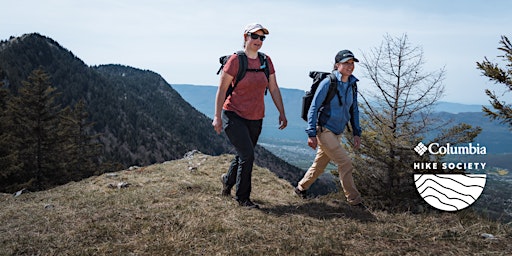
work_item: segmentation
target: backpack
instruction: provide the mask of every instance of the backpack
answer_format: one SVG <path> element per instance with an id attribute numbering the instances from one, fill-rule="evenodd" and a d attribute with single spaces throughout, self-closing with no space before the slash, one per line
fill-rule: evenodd
<path id="1" fill-rule="evenodd" d="M 307 121 L 307 116 L 314 96 L 320 82 L 324 80 L 329 75 L 330 81 L 328 92 L 326 97 L 318 111 L 319 113 L 319 117 L 317 120 L 318 125 L 322 126 L 323 124 L 320 117 L 322 112 L 324 108 L 333 98 L 336 94 L 338 96 L 338 100 L 340 105 L 342 105 L 341 97 L 337 88 L 337 80 L 336 76 L 332 73 L 326 72 L 312 71 L 308 74 L 313 80 L 310 90 L 306 92 L 302 99 L 302 105 L 301 116 L 303 120 Z M 353 98 L 357 97 L 357 83 L 355 83 L 351 86 L 353 93 Z M 349 110 L 351 114 L 351 117 L 353 117 L 353 106 L 350 106 Z M 347 128 L 350 132 L 351 130 L 347 122 Z"/>
<path id="2" fill-rule="evenodd" d="M 329 89 L 325 99 L 322 105 L 324 105 L 331 101 L 334 96 L 338 94 L 338 98 L 341 105 L 341 99 L 339 96 L 337 88 L 337 80 L 336 76 L 332 73 L 327 72 L 311 71 L 308 76 L 314 80 L 309 91 L 306 91 L 305 95 L 302 98 L 302 107 L 301 116 L 303 120 L 307 121 L 307 116 L 314 96 L 320 82 L 324 80 L 328 75 L 330 79 Z"/>
<path id="3" fill-rule="evenodd" d="M 239 68 L 236 76 L 234 80 L 234 83 L 230 86 L 226 92 L 226 98 L 231 95 L 233 91 L 237 85 L 239 81 L 241 81 L 247 72 L 264 72 L 268 81 L 270 73 L 269 68 L 267 64 L 267 58 L 265 54 L 261 52 L 258 52 L 258 57 L 260 60 L 261 65 L 259 69 L 248 69 L 248 63 L 247 56 L 244 51 L 238 51 L 233 54 L 236 54 L 238 58 L 239 62 Z M 219 61 L 221 65 L 217 72 L 218 76 L 227 62 L 231 55 L 220 56 Z M 268 87 L 265 91 L 266 96 Z"/>

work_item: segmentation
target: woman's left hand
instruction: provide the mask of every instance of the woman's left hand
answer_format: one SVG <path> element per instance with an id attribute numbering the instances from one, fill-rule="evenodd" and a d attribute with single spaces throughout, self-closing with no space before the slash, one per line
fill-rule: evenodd
<path id="1" fill-rule="evenodd" d="M 279 118 L 279 126 L 280 124 L 279 129 L 281 130 L 287 127 L 287 120 L 285 115 L 283 114 L 284 115 L 280 115 Z"/>

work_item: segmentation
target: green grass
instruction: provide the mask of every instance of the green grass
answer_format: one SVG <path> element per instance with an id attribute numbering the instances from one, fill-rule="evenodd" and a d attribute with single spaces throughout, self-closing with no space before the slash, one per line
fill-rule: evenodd
<path id="1" fill-rule="evenodd" d="M 392 214 L 381 211 L 366 212 L 350 207 L 339 193 L 313 199 L 303 200 L 294 195 L 292 186 L 266 169 L 254 166 L 252 199 L 261 206 L 261 210 L 250 210 L 239 207 L 236 201 L 220 196 L 221 185 L 218 177 L 227 169 L 232 156 L 224 155 L 216 157 L 198 154 L 191 159 L 183 159 L 131 170 L 118 171 L 117 176 L 104 175 L 65 185 L 46 191 L 23 194 L 17 198 L 7 194 L 0 194 L 0 255 L 473 255 L 508 255 L 512 250 L 512 227 L 480 218 L 470 212 L 417 214 L 406 213 Z M 122 181 L 130 183 L 126 189 L 109 188 L 109 184 L 116 184 Z M 481 233 L 492 233 L 497 239 L 482 239 Z"/>

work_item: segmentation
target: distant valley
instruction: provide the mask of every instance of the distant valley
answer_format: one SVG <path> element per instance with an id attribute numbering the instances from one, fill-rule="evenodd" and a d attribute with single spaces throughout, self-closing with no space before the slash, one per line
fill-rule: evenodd
<path id="1" fill-rule="evenodd" d="M 307 146 L 305 132 L 306 124 L 300 117 L 300 110 L 301 102 L 304 90 L 281 88 L 282 94 L 289 126 L 283 131 L 277 130 L 278 113 L 269 94 L 265 96 L 266 116 L 264 120 L 264 126 L 259 144 L 290 163 L 304 169 L 310 165 L 316 153 Z M 453 124 L 463 122 L 475 126 L 480 126 L 483 130 L 474 142 L 487 146 L 489 164 L 501 168 L 512 169 L 512 161 L 510 156 L 512 152 L 512 133 L 507 127 L 489 119 L 481 112 L 482 106 L 478 105 L 471 105 L 447 102 L 439 102 L 436 107 L 436 117 L 442 120 L 452 120 Z M 178 84 L 173 84 L 172 87 L 187 101 L 199 111 L 212 118 L 214 114 L 214 102 L 217 86 Z"/>

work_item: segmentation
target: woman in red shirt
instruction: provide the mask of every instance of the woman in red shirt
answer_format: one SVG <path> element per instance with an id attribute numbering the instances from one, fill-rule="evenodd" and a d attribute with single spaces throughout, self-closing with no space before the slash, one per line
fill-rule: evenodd
<path id="1" fill-rule="evenodd" d="M 220 176 L 223 186 L 222 195 L 230 197 L 232 187 L 236 185 L 236 194 L 235 198 L 241 206 L 251 208 L 260 208 L 250 200 L 252 171 L 254 160 L 254 150 L 262 128 L 262 121 L 265 113 L 264 98 L 264 92 L 268 88 L 274 103 L 279 112 L 279 129 L 284 129 L 287 125 L 287 121 L 280 91 L 276 81 L 275 71 L 270 57 L 266 56 L 266 64 L 269 70 L 268 79 L 264 72 L 248 72 L 252 70 L 262 69 L 258 53 L 266 37 L 270 33 L 261 24 L 253 23 L 246 26 L 244 33 L 244 52 L 247 57 L 248 70 L 243 78 L 237 84 L 231 94 L 226 97 L 226 93 L 229 87 L 234 85 L 239 66 L 237 54 L 233 54 L 228 60 L 223 69 L 216 97 L 215 114 L 212 124 L 215 130 L 219 135 L 223 129 L 236 150 L 236 155 L 231 164 L 227 173 Z"/>

